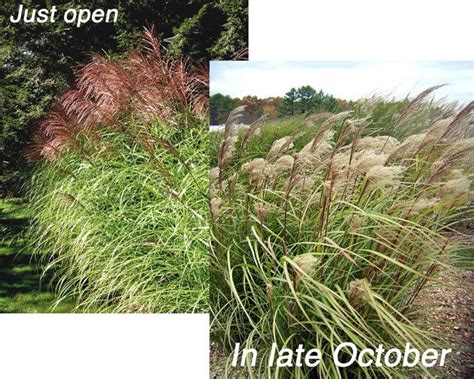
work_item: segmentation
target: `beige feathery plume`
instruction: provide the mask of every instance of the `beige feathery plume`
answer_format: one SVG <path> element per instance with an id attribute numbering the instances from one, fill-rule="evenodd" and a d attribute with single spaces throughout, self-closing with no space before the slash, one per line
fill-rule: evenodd
<path id="1" fill-rule="evenodd" d="M 274 177 L 276 173 L 275 168 L 276 167 L 272 164 L 268 163 L 265 167 L 263 171 L 263 174 L 264 178 L 269 178 Z"/>
<path id="2" fill-rule="evenodd" d="M 217 197 L 215 197 L 211 199 L 210 204 L 211 215 L 213 218 L 217 218 L 221 215 L 221 211 L 222 199 Z"/>
<path id="3" fill-rule="evenodd" d="M 356 178 L 360 175 L 366 174 L 374 167 L 383 167 L 389 155 L 382 153 L 377 153 L 373 150 L 363 150 L 357 152 L 352 155 L 352 163 L 351 160 L 351 156 L 349 152 L 339 153 L 334 156 L 331 165 L 330 177 L 334 183 L 334 191 L 338 192 L 346 186 L 348 182 Z M 371 171 L 371 175 L 374 176 L 377 172 Z M 380 172 L 381 175 L 386 173 Z"/>
<path id="4" fill-rule="evenodd" d="M 354 178 L 355 172 L 354 168 L 350 164 L 350 152 L 344 153 L 337 153 L 332 159 L 328 167 L 329 167 L 328 178 L 331 180 L 333 188 L 333 192 L 337 193 L 341 190 Z"/>
<path id="5" fill-rule="evenodd" d="M 291 136 L 286 136 L 273 142 L 272 146 L 267 155 L 267 159 L 268 161 L 272 161 L 286 151 L 292 148 L 293 146 L 293 137 Z"/>
<path id="6" fill-rule="evenodd" d="M 266 169 L 269 164 L 265 159 L 261 158 L 257 158 L 253 160 L 242 165 L 241 170 L 250 174 L 250 182 L 254 182 L 256 180 L 264 179 L 267 173 Z"/>
<path id="7" fill-rule="evenodd" d="M 392 208 L 393 210 L 397 209 L 401 209 L 409 211 L 412 214 L 417 214 L 424 210 L 431 209 L 435 207 L 439 204 L 440 200 L 439 198 L 421 198 L 414 202 L 408 202 L 397 206 Z"/>
<path id="8" fill-rule="evenodd" d="M 449 117 L 449 118 L 438 120 L 427 130 L 425 139 L 424 143 L 428 143 L 432 141 L 435 141 L 441 138 L 446 132 L 448 127 L 454 119 L 454 117 Z"/>
<path id="9" fill-rule="evenodd" d="M 312 273 L 312 272 L 315 268 L 318 262 L 318 260 L 313 254 L 307 253 L 306 254 L 302 254 L 295 257 L 293 259 L 294 264 L 304 273 L 308 275 Z M 303 275 L 302 274 L 299 270 L 295 270 L 295 274 L 297 279 L 301 277 Z"/>
<path id="10" fill-rule="evenodd" d="M 423 210 L 434 207 L 439 203 L 439 199 L 435 198 L 427 199 L 429 198 L 421 198 L 415 202 L 411 208 L 411 212 L 414 213 L 418 213 Z"/>
<path id="11" fill-rule="evenodd" d="M 431 167 L 431 176 L 428 180 L 429 183 L 432 182 L 441 176 L 449 169 L 454 165 L 464 164 L 466 160 L 473 160 L 474 144 L 474 138 L 469 138 L 456 142 L 446 149 L 438 160 L 433 163 Z"/>
<path id="12" fill-rule="evenodd" d="M 408 137 L 393 151 L 392 151 L 387 159 L 386 165 L 398 159 L 398 158 L 402 158 L 402 163 L 405 158 L 410 158 L 416 153 L 421 150 L 422 147 L 426 140 L 426 133 L 418 133 L 420 134 L 415 134 Z"/>
<path id="13" fill-rule="evenodd" d="M 295 161 L 293 157 L 289 155 L 284 155 L 277 159 L 277 160 L 273 166 L 276 174 L 286 171 L 288 171 L 292 169 Z"/>
<path id="14" fill-rule="evenodd" d="M 270 211 L 270 207 L 268 205 L 261 202 L 257 202 L 254 206 L 259 219 L 263 221 L 269 212 Z"/>
<path id="15" fill-rule="evenodd" d="M 219 153 L 218 160 L 218 165 L 221 169 L 225 167 L 230 160 L 231 160 L 236 149 L 236 143 L 238 140 L 238 129 L 236 125 L 237 121 L 240 120 L 243 115 L 246 108 L 246 105 L 235 108 L 230 113 L 225 124 L 224 133 L 222 142 Z"/>
<path id="16" fill-rule="evenodd" d="M 353 213 L 349 214 L 350 215 L 345 216 L 345 221 L 349 227 L 351 231 L 358 231 L 363 225 L 363 218 L 357 214 Z"/>
<path id="17" fill-rule="evenodd" d="M 357 174 L 363 174 L 367 172 L 371 167 L 376 166 L 382 166 L 387 161 L 388 155 L 383 153 L 379 154 L 372 150 L 364 150 L 355 155 L 353 164 L 352 165 L 354 169 Z"/>
<path id="18" fill-rule="evenodd" d="M 236 143 L 238 140 L 238 136 L 234 135 L 229 137 L 224 141 L 223 146 L 221 158 L 221 167 L 224 167 L 232 158 L 236 149 Z"/>
<path id="19" fill-rule="evenodd" d="M 327 119 L 321 126 L 318 131 L 316 135 L 312 140 L 308 151 L 312 154 L 315 152 L 321 141 L 325 140 L 328 142 L 333 138 L 334 134 L 328 134 L 328 131 L 333 127 L 339 122 L 347 117 L 352 111 L 344 111 L 346 112 L 341 112 Z M 299 152 L 303 155 L 308 153 L 303 152 Z"/>
<path id="20" fill-rule="evenodd" d="M 252 135 L 256 135 L 255 136 L 260 134 L 260 127 L 261 123 L 265 121 L 268 117 L 268 115 L 264 114 L 252 123 L 247 129 L 242 139 L 241 145 L 240 148 L 241 150 L 245 149 L 246 146 L 249 140 Z"/>
<path id="21" fill-rule="evenodd" d="M 450 171 L 449 172 L 446 177 L 447 180 L 451 180 L 464 178 L 465 176 L 462 170 L 458 169 L 454 169 Z"/>
<path id="22" fill-rule="evenodd" d="M 219 167 L 215 167 L 209 170 L 209 181 L 211 186 L 215 185 L 217 182 L 219 178 L 220 171 Z"/>
<path id="23" fill-rule="evenodd" d="M 461 170 L 452 170 L 448 176 L 447 181 L 442 185 L 438 191 L 437 195 L 441 200 L 441 201 L 446 203 L 460 205 L 469 202 L 472 196 L 471 187 L 471 181 L 468 177 L 463 174 Z"/>
<path id="24" fill-rule="evenodd" d="M 390 154 L 392 152 L 400 145 L 399 141 L 395 138 L 390 136 L 380 136 L 372 137 L 368 136 L 363 138 L 359 140 L 356 147 L 356 151 L 365 150 L 372 150 L 378 153 L 382 152 Z"/>
<path id="25" fill-rule="evenodd" d="M 346 291 L 346 295 L 348 299 L 350 304 L 355 308 L 359 310 L 363 307 L 364 303 L 370 299 L 370 287 L 367 279 L 358 279 L 350 282 Z"/>
<path id="26" fill-rule="evenodd" d="M 467 137 L 466 133 L 470 123 L 471 115 L 474 109 L 474 101 L 469 102 L 464 108 L 459 111 L 454 118 L 447 128 L 446 132 L 440 138 L 450 140 L 457 138 Z"/>
<path id="27" fill-rule="evenodd" d="M 222 191 L 226 191 L 229 187 L 234 185 L 238 177 L 238 175 L 235 171 L 233 174 L 226 179 L 222 181 Z"/>
<path id="28" fill-rule="evenodd" d="M 337 174 L 345 169 L 349 166 L 350 156 L 350 154 L 346 152 L 347 153 L 339 153 L 335 154 L 331 161 L 331 171 Z"/>
<path id="29" fill-rule="evenodd" d="M 286 187 L 287 189 L 291 182 L 291 184 L 294 189 L 303 190 L 312 188 L 314 186 L 315 180 L 312 176 L 306 175 L 297 175 L 293 180 L 290 176 L 285 187 Z"/>
<path id="30" fill-rule="evenodd" d="M 369 118 L 369 116 L 366 117 L 358 119 L 350 119 L 346 120 L 346 123 L 351 126 L 351 131 L 354 132 L 358 129 L 363 128 L 366 124 Z"/>
<path id="31" fill-rule="evenodd" d="M 368 170 L 366 175 L 369 185 L 373 187 L 387 187 L 385 186 L 397 187 L 400 183 L 400 175 L 404 172 L 405 168 L 401 166 L 385 166 L 380 165 L 372 167 Z"/>
<path id="32" fill-rule="evenodd" d="M 231 136 L 236 134 L 238 132 L 238 128 L 236 126 L 237 122 L 243 117 L 245 110 L 247 106 L 243 105 L 235 108 L 231 111 L 226 121 L 224 131 L 224 140 Z"/>
<path id="33" fill-rule="evenodd" d="M 419 94 L 411 101 L 410 102 L 400 114 L 398 117 L 394 126 L 394 128 L 397 128 L 402 120 L 417 106 L 422 103 L 422 101 L 434 91 L 448 84 L 440 84 L 442 85 L 437 85 L 430 87 L 423 91 Z"/>
<path id="34" fill-rule="evenodd" d="M 316 140 L 317 137 L 314 138 L 300 150 L 299 154 L 312 155 L 317 158 L 321 158 L 324 155 L 331 151 L 334 145 L 333 140 L 335 132 L 332 130 L 328 130 L 323 133 L 323 135 L 319 137 L 319 140 Z"/>

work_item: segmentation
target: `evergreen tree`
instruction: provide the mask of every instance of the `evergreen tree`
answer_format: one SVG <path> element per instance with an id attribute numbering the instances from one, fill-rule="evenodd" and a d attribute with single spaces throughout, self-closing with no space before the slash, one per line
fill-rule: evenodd
<path id="1" fill-rule="evenodd" d="M 237 105 L 237 101 L 233 99 L 229 96 L 218 93 L 211 96 L 209 100 L 210 110 L 210 125 L 219 125 L 225 123 L 226 120 L 229 114 Z"/>
<path id="2" fill-rule="evenodd" d="M 327 111 L 332 112 L 337 109 L 337 100 L 331 95 L 327 95 L 321 90 L 318 92 L 308 84 L 297 89 L 292 88 L 289 92 L 286 93 L 279 108 L 279 113 L 281 116 L 292 115 L 300 113 L 304 113 L 313 111 L 316 112 L 322 112 Z"/>
<path id="3" fill-rule="evenodd" d="M 293 87 L 291 90 L 286 93 L 282 100 L 279 113 L 283 116 L 290 115 L 294 115 L 296 112 L 296 103 L 299 98 L 299 94 L 297 90 Z"/>
<path id="4" fill-rule="evenodd" d="M 221 0 L 217 6 L 224 12 L 226 20 L 223 27 L 224 29 L 216 43 L 210 48 L 210 54 L 216 59 L 226 59 L 233 58 L 233 56 L 247 46 L 248 36 L 248 0 Z"/>
<path id="5" fill-rule="evenodd" d="M 315 89 L 308 85 L 300 87 L 297 91 L 298 105 L 298 106 L 301 112 L 305 113 L 313 109 L 315 109 L 317 93 Z"/>
<path id="6" fill-rule="evenodd" d="M 324 110 L 331 112 L 336 112 L 337 110 L 337 102 L 335 98 L 331 95 L 326 95 L 322 100 L 321 104 L 321 108 Z"/>

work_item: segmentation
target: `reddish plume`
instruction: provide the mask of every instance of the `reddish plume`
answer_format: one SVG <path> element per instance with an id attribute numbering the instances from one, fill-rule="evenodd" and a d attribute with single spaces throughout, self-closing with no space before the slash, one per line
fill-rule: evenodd
<path id="1" fill-rule="evenodd" d="M 78 147 L 79 143 L 78 136 L 105 127 L 119 127 L 119 117 L 131 113 L 137 118 L 147 121 L 157 118 L 173 123 L 184 110 L 202 119 L 208 116 L 208 85 L 209 81 L 207 67 L 194 67 L 186 60 L 168 60 L 162 56 L 160 40 L 155 37 L 153 29 L 144 31 L 141 49 L 131 52 L 120 60 L 113 60 L 106 56 L 94 55 L 89 63 L 81 68 L 77 73 L 75 86 L 64 93 L 54 106 L 49 116 L 40 121 L 35 138 L 35 144 L 29 148 L 27 154 L 30 159 L 41 159 L 54 160 L 66 149 Z"/>

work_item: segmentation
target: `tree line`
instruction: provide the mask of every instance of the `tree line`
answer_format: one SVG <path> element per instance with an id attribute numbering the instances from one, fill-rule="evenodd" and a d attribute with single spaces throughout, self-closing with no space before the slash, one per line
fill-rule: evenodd
<path id="1" fill-rule="evenodd" d="M 235 98 L 219 93 L 215 94 L 210 97 L 210 119 L 211 125 L 219 125 L 224 123 L 232 109 L 238 106 L 245 105 L 247 106 L 245 113 L 242 120 L 243 123 L 250 123 L 263 114 L 267 114 L 271 118 L 295 115 L 310 112 L 336 112 L 344 110 L 350 107 L 350 102 L 345 100 L 337 99 L 332 95 L 324 93 L 322 90 L 317 91 L 309 85 L 305 85 L 298 88 L 292 88 L 282 97 L 259 98 L 255 96 L 245 96 L 241 98 Z"/>

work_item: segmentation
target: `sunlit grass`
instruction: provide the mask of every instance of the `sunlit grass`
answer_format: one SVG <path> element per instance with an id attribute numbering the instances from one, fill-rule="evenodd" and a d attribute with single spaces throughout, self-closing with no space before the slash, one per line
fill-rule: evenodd
<path id="1" fill-rule="evenodd" d="M 30 195 L 34 218 L 32 232 L 29 237 L 34 251 L 44 256 L 44 264 L 58 279 L 58 293 L 61 298 L 77 298 L 82 309 L 93 307 L 100 311 L 133 312 L 203 312 L 207 310 L 208 298 L 208 258 L 207 201 L 205 195 L 207 184 L 207 165 L 205 124 L 200 128 L 186 130 L 174 129 L 174 134 L 163 129 L 157 122 L 151 133 L 172 142 L 180 158 L 164 150 L 158 150 L 152 155 L 137 143 L 123 143 L 122 134 L 110 132 L 103 136 L 108 145 L 107 152 L 97 152 L 86 159 L 73 153 L 65 155 L 53 164 L 42 164 L 33 178 Z"/>

